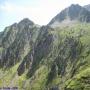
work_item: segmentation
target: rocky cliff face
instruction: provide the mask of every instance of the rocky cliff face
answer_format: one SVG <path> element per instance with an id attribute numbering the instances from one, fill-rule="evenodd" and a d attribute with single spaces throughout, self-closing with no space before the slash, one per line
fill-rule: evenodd
<path id="1" fill-rule="evenodd" d="M 3 33 L 1 42 L 1 44 L 2 42 L 1 47 L 5 49 L 3 50 L 2 55 L 1 66 L 5 66 L 6 67 L 11 66 L 23 59 L 24 56 L 28 53 L 30 49 L 32 44 L 34 43 L 38 33 L 39 29 L 39 27 L 37 27 L 34 23 L 27 19 L 25 19 L 23 20 L 17 24 L 16 23 L 6 28 L 4 32 Z M 32 40 L 32 38 L 34 34 L 36 35 Z"/>
<path id="2" fill-rule="evenodd" d="M 86 8 L 89 12 L 90 10 L 90 4 L 86 5 L 83 7 Z"/>
<path id="3" fill-rule="evenodd" d="M 0 87 L 5 86 L 16 86 L 21 90 L 89 90 L 90 88 L 90 37 L 90 29 L 89 18 L 85 19 L 86 16 L 90 17 L 90 12 L 78 5 L 72 5 L 64 10 L 53 19 L 52 20 L 47 26 L 41 26 L 34 24 L 31 20 L 27 19 L 27 18 L 18 23 L 16 23 L 10 26 L 5 28 L 5 32 L 4 30 L 0 35 L 0 83 Z M 68 26 L 61 26 L 52 28 L 51 26 L 54 22 L 58 20 L 60 24 L 65 19 L 68 18 L 73 21 L 77 19 L 81 21 L 79 22 L 71 24 L 73 25 L 69 24 Z M 68 17 L 67 16 L 68 13 Z"/>

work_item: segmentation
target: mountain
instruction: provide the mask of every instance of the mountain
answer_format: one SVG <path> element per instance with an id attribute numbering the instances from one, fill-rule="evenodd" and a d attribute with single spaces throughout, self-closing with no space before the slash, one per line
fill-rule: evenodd
<path id="1" fill-rule="evenodd" d="M 86 5 L 83 7 L 86 8 L 89 12 L 90 10 L 90 4 Z"/>
<path id="2" fill-rule="evenodd" d="M 37 25 L 32 21 L 27 18 L 23 19 L 19 23 L 15 23 L 7 27 L 6 27 L 4 31 L 0 33 L 0 87 L 16 87 L 20 90 L 90 90 L 90 26 L 89 19 L 87 18 L 85 19 L 86 16 L 90 17 L 89 15 L 89 11 L 88 11 L 84 8 L 78 5 L 74 5 L 74 4 L 62 11 L 55 17 L 51 20 L 49 24 L 45 26 L 41 26 Z M 52 26 L 54 22 L 56 22 L 57 20 L 60 24 L 58 26 L 53 28 Z M 66 24 L 67 18 L 69 19 L 69 23 L 68 26 L 64 24 Z M 64 22 L 65 22 L 63 25 L 60 23 Z M 66 14 L 68 14 L 68 18 L 67 16 Z"/>
<path id="3" fill-rule="evenodd" d="M 67 8 L 63 10 L 57 15 L 49 22 L 49 26 L 50 25 L 54 26 L 52 25 L 56 26 L 61 24 L 61 23 L 65 24 L 77 22 L 77 21 L 82 22 L 90 22 L 90 12 L 83 7 L 79 6 L 81 5 L 76 4 L 76 5 L 73 4 Z"/>
<path id="4" fill-rule="evenodd" d="M 1 44 L 2 42 L 1 47 L 2 48 L 4 49 L 2 53 L 2 59 L 1 66 L 4 66 L 5 64 L 5 67 L 14 65 L 16 63 L 20 60 L 23 59 L 24 55 L 26 55 L 30 49 L 32 44 L 34 43 L 38 33 L 39 27 L 36 26 L 38 25 L 36 25 L 31 21 L 29 19 L 25 19 L 23 20 L 17 24 L 16 23 L 6 28 L 4 32 L 2 34 Z M 34 36 L 36 33 L 36 36 L 32 39 L 34 33 Z"/>

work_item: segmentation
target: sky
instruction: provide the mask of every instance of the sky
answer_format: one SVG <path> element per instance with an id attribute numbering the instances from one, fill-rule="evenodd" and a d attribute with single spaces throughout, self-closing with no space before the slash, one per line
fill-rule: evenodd
<path id="1" fill-rule="evenodd" d="M 10 25 L 16 22 L 18 23 L 18 22 L 24 18 L 28 18 L 34 22 L 35 23 L 41 25 L 45 25 L 50 22 L 50 20 L 62 10 L 67 7 L 71 5 L 72 4 L 80 4 L 82 6 L 89 4 L 90 4 L 90 0 L 0 0 L 0 31 L 3 31 L 5 27 Z"/>

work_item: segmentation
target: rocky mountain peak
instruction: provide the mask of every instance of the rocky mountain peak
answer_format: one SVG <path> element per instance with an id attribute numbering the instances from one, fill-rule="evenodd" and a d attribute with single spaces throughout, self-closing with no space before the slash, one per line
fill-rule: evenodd
<path id="1" fill-rule="evenodd" d="M 82 7 L 78 4 L 71 4 L 70 8 L 71 7 L 75 7 L 73 8 L 77 7 L 75 8 L 80 7 Z"/>
<path id="2" fill-rule="evenodd" d="M 49 25 L 53 25 L 62 23 L 64 20 L 66 24 L 66 20 L 68 20 L 67 24 L 69 22 L 70 23 L 72 21 L 87 22 L 90 22 L 90 18 L 89 20 L 90 16 L 90 12 L 83 7 L 77 4 L 72 4 L 72 5 L 68 7 L 63 10 L 57 15 L 49 22 Z"/>
<path id="3" fill-rule="evenodd" d="M 19 22 L 18 25 L 22 27 L 23 25 L 27 26 L 25 25 L 32 25 L 30 26 L 34 25 L 34 22 L 28 19 L 29 18 L 25 18 Z"/>

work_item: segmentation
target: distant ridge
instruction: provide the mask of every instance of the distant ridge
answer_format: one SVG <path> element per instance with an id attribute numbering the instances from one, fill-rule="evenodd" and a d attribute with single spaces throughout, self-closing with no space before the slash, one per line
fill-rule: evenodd
<path id="1" fill-rule="evenodd" d="M 90 12 L 88 10 L 81 6 L 77 4 L 72 4 L 72 5 L 68 7 L 63 10 L 52 19 L 49 23 L 49 25 L 54 25 L 56 23 L 62 23 L 63 21 L 67 22 L 65 21 L 68 20 L 68 22 L 73 21 L 86 22 L 90 22 Z"/>

